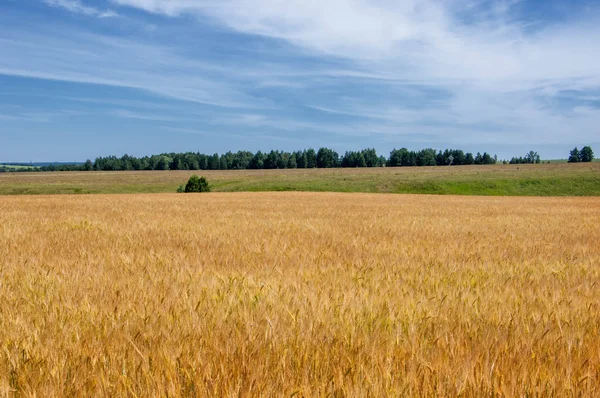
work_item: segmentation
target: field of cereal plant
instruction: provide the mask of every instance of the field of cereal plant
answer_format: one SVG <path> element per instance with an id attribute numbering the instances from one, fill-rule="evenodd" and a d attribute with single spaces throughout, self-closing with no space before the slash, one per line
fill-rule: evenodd
<path id="1" fill-rule="evenodd" d="M 374 396 L 599 396 L 600 388 L 600 198 L 538 198 L 316 193 L 214 193 L 196 195 L 170 194 L 0 197 L 0 395 L 47 396 Z"/>

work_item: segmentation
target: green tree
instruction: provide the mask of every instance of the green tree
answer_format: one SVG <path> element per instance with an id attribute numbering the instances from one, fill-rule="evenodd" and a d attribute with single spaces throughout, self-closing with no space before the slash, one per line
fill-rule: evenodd
<path id="1" fill-rule="evenodd" d="M 579 154 L 580 161 L 583 162 L 592 162 L 594 158 L 594 154 L 592 148 L 589 146 L 584 146 L 581 150 Z"/>
<path id="2" fill-rule="evenodd" d="M 188 167 L 183 156 L 179 155 L 175 155 L 177 156 L 174 156 L 173 166 L 173 170 L 186 170 L 189 168 Z"/>
<path id="3" fill-rule="evenodd" d="M 342 158 L 341 165 L 342 168 L 354 167 L 356 166 L 356 162 L 355 158 L 356 156 L 356 152 L 354 152 L 346 151 L 346 152 Z"/>
<path id="4" fill-rule="evenodd" d="M 249 167 L 252 169 L 263 169 L 264 167 L 264 162 L 265 158 L 264 154 L 260 151 L 258 151 L 253 157 L 250 163 Z"/>
<path id="5" fill-rule="evenodd" d="M 208 158 L 208 169 L 211 170 L 218 170 L 220 166 L 220 158 L 218 154 L 219 153 L 214 153 L 213 155 Z"/>
<path id="6" fill-rule="evenodd" d="M 572 163 L 580 162 L 580 153 L 577 147 L 574 148 L 574 149 L 570 151 L 570 155 L 567 162 Z"/>
<path id="7" fill-rule="evenodd" d="M 227 158 L 224 156 L 226 155 L 221 155 L 219 159 L 219 170 L 226 170 L 228 169 L 228 165 Z"/>
<path id="8" fill-rule="evenodd" d="M 287 167 L 288 168 L 292 169 L 297 168 L 297 162 L 296 153 L 292 153 L 289 157 Z"/>
<path id="9" fill-rule="evenodd" d="M 328 148 L 320 148 L 316 156 L 316 164 L 318 168 L 332 168 L 337 166 L 338 154 L 334 151 Z"/>
<path id="10" fill-rule="evenodd" d="M 202 192 L 210 192 L 210 187 L 207 181 L 204 177 L 199 177 L 196 175 L 192 175 L 189 179 L 185 187 L 185 193 Z"/>
<path id="11" fill-rule="evenodd" d="M 462 150 L 452 150 L 451 152 L 453 157 L 453 161 L 452 164 L 455 165 L 461 165 L 465 164 L 466 159 L 465 154 Z"/>
<path id="12" fill-rule="evenodd" d="M 199 169 L 202 170 L 208 170 L 209 168 L 209 160 L 207 155 L 198 153 L 197 155 L 199 164 Z"/>
<path id="13" fill-rule="evenodd" d="M 200 167 L 198 159 L 195 155 L 191 153 L 187 153 L 185 156 L 185 162 L 189 170 L 196 170 L 200 169 Z"/>
<path id="14" fill-rule="evenodd" d="M 264 161 L 264 168 L 267 169 L 277 169 L 278 167 L 278 162 L 280 158 L 280 154 L 276 151 L 272 149 L 270 153 L 269 153 Z"/>
<path id="15" fill-rule="evenodd" d="M 388 165 L 391 167 L 406 166 L 410 166 L 410 154 L 407 148 L 403 148 L 399 149 L 395 149 L 391 151 L 389 160 Z"/>
<path id="16" fill-rule="evenodd" d="M 130 162 L 134 170 L 143 170 L 142 163 L 142 162 L 139 158 L 133 157 L 130 160 Z"/>
<path id="17" fill-rule="evenodd" d="M 146 156 L 140 160 L 140 170 L 151 170 L 150 158 Z"/>
<path id="18" fill-rule="evenodd" d="M 297 153 L 296 151 L 296 156 L 297 168 L 303 168 L 301 169 L 307 168 L 307 158 L 306 151 L 298 151 Z"/>
<path id="19" fill-rule="evenodd" d="M 310 168 L 315 168 L 317 165 L 316 158 L 316 154 L 315 150 L 311 148 L 306 151 L 306 155 L 307 163 L 306 161 L 307 166 L 305 167 Z"/>
<path id="20" fill-rule="evenodd" d="M 472 153 L 469 152 L 465 154 L 465 159 L 464 164 L 469 165 L 473 165 L 475 162 L 475 160 Z"/>
<path id="21" fill-rule="evenodd" d="M 493 162 L 493 158 L 486 152 L 484 152 L 481 158 L 481 164 L 492 164 Z"/>
<path id="22" fill-rule="evenodd" d="M 234 155 L 233 156 L 233 161 L 232 159 L 231 169 L 248 169 L 254 155 L 251 152 L 247 151 L 239 151 Z"/>
<path id="23" fill-rule="evenodd" d="M 163 156 L 160 156 L 156 165 L 156 170 L 170 170 L 170 167 L 173 159 L 165 155 L 161 155 Z"/>
<path id="24" fill-rule="evenodd" d="M 230 170 L 233 168 L 233 164 L 235 155 L 230 151 L 229 151 L 222 155 L 221 154 L 220 164 L 221 162 L 220 169 L 223 170 Z M 225 162 L 223 167 L 223 158 Z"/>
<path id="25" fill-rule="evenodd" d="M 359 167 L 364 168 L 362 167 L 367 167 L 367 165 L 365 157 L 363 153 L 364 152 L 358 152 L 357 161 L 357 162 L 356 166 Z"/>
<path id="26" fill-rule="evenodd" d="M 525 159 L 526 163 L 533 164 L 539 164 L 540 162 L 540 156 L 537 152 L 533 151 L 530 151 L 526 154 Z"/>
<path id="27" fill-rule="evenodd" d="M 439 167 L 440 166 L 446 165 L 446 159 L 444 155 L 441 150 L 439 150 L 435 157 L 436 163 Z"/>
<path id="28" fill-rule="evenodd" d="M 417 155 L 417 166 L 435 166 L 436 164 L 436 153 L 434 149 L 426 149 L 419 151 Z"/>
<path id="29" fill-rule="evenodd" d="M 280 152 L 277 161 L 277 168 L 279 169 L 283 169 L 287 168 L 289 160 L 289 153 L 284 152 Z"/>
<path id="30" fill-rule="evenodd" d="M 379 159 L 377 155 L 376 150 L 373 148 L 363 149 L 362 151 L 367 167 L 377 167 Z"/>

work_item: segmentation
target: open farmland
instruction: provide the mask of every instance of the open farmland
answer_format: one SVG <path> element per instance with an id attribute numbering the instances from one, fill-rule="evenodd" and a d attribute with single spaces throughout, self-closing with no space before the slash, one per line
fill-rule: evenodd
<path id="1" fill-rule="evenodd" d="M 33 166 L 25 165 L 5 164 L 0 164 L 0 169 L 15 170 L 33 170 L 37 167 Z"/>
<path id="2" fill-rule="evenodd" d="M 456 396 L 527 395 L 600 396 L 600 198 L 516 198 L 308 193 L 214 193 L 195 195 L 174 194 L 0 197 L 0 394 L 15 393 L 31 396 Z"/>
<path id="3" fill-rule="evenodd" d="M 153 171 L 97 172 L 13 173 L 0 173 L 0 194 L 44 194 L 135 193 L 172 193 L 193 174 L 205 175 L 214 191 L 223 192 L 256 191 L 298 191 L 432 194 L 514 196 L 600 196 L 600 163 L 581 163 L 574 164 L 500 165 L 431 167 L 316 169 L 204 171 Z"/>

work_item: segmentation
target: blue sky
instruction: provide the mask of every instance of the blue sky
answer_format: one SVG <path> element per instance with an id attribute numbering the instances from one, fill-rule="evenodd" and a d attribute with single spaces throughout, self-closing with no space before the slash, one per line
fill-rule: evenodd
<path id="1" fill-rule="evenodd" d="M 386 156 L 392 148 L 458 148 L 495 153 L 503 159 L 535 149 L 545 158 L 566 157 L 573 146 L 591 145 L 600 149 L 600 3 L 595 1 L 487 0 L 9 0 L 0 0 L 0 161 L 79 161 L 106 155 L 143 155 L 163 152 L 295 149 L 326 146 L 341 151 L 373 147 Z"/>

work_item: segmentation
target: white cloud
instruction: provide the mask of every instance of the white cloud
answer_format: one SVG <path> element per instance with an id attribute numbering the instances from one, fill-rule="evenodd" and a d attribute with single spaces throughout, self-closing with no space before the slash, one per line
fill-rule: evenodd
<path id="1" fill-rule="evenodd" d="M 209 17 L 238 32 L 284 40 L 297 47 L 325 57 L 335 57 L 351 61 L 353 66 L 347 70 L 331 71 L 331 77 L 379 80 L 389 85 L 416 85 L 434 87 L 448 94 L 443 100 L 432 98 L 416 108 L 407 108 L 405 91 L 398 100 L 382 99 L 370 106 L 357 106 L 361 93 L 354 93 L 354 102 L 339 98 L 333 108 L 330 99 L 324 104 L 307 104 L 339 115 L 360 116 L 392 124 L 423 128 L 436 123 L 438 131 L 449 130 L 449 124 L 484 136 L 487 129 L 494 140 L 539 141 L 569 141 L 573 130 L 583 138 L 597 140 L 600 109 L 588 108 L 584 112 L 547 106 L 549 101 L 566 90 L 577 90 L 582 98 L 600 89 L 600 53 L 596 49 L 600 36 L 599 9 L 557 22 L 528 19 L 516 13 L 520 0 L 450 0 L 446 1 L 422 0 L 111 0 L 116 4 L 174 17 L 187 13 L 203 18 Z M 309 76 L 304 79 L 286 79 L 292 84 L 305 84 Z M 382 125 L 374 131 L 389 130 Z"/>
<path id="2" fill-rule="evenodd" d="M 126 109 L 116 109 L 109 112 L 108 114 L 114 116 L 121 118 L 130 119 L 152 121 L 181 121 L 181 119 L 172 116 L 164 115 L 153 113 L 145 113 L 137 112 Z"/>
<path id="3" fill-rule="evenodd" d="M 49 31 L 42 31 L 38 33 L 20 32 L 18 39 L 4 38 L 0 31 L 0 53 L 4 54 L 0 59 L 0 74 L 55 80 L 124 87 L 140 89 L 171 98 L 208 105 L 223 107 L 255 108 L 269 105 L 268 103 L 252 97 L 230 84 L 224 76 L 231 72 L 228 68 L 189 59 L 179 55 L 169 48 L 112 37 L 79 32 L 75 33 L 53 29 Z"/>
<path id="4" fill-rule="evenodd" d="M 17 109 L 13 109 L 12 114 L 0 114 L 0 120 L 25 122 L 42 123 L 49 123 L 57 120 L 57 119 L 66 117 L 70 118 L 78 116 L 83 116 L 87 114 L 86 112 L 65 109 L 52 111 L 41 111 Z"/>
<path id="5" fill-rule="evenodd" d="M 250 48 L 242 52 L 223 43 L 222 53 L 236 57 L 213 60 L 210 54 L 179 53 L 176 39 L 170 48 L 168 38 L 162 37 L 161 45 L 132 37 L 128 40 L 76 31 L 0 32 L 0 73 L 135 88 L 190 102 L 229 108 L 241 114 L 207 117 L 204 121 L 213 127 L 218 125 L 299 132 L 306 130 L 350 136 L 404 138 L 412 135 L 421 141 L 467 143 L 568 143 L 575 139 L 585 142 L 599 140 L 600 110 L 580 102 L 596 98 L 600 89 L 600 53 L 596 49 L 600 36 L 597 11 L 553 22 L 526 19 L 516 13 L 517 0 L 111 0 L 114 6 L 131 7 L 173 18 L 186 14 L 194 15 L 206 28 L 206 18 L 238 33 L 265 36 L 262 49 Z M 256 98 L 255 90 L 283 92 L 295 101 L 293 106 L 311 107 L 330 119 L 309 121 L 309 116 L 292 116 L 287 104 L 275 104 L 279 98 Z M 81 14 L 101 17 L 105 13 L 74 0 L 44 0 L 49 4 Z M 265 115 L 247 112 L 250 108 L 281 107 L 282 113 Z M 567 92 L 573 102 L 557 105 L 554 101 Z M 132 118 L 140 114 L 128 113 L 120 116 Z M 160 18 L 151 21 L 160 27 Z M 127 8 L 117 9 L 124 16 Z"/>
<path id="6" fill-rule="evenodd" d="M 61 8 L 73 13 L 78 14 L 89 16 L 94 16 L 100 18 L 111 18 L 120 16 L 113 10 L 106 10 L 102 11 L 96 8 L 84 5 L 78 0 L 43 0 L 47 5 L 58 8 Z"/>
<path id="7" fill-rule="evenodd" d="M 396 2 L 388 1 L 339 0 L 318 1 L 314 0 L 129 0 L 113 0 L 114 3 L 138 8 L 151 12 L 174 16 L 186 13 L 193 13 L 211 16 L 233 29 L 246 33 L 256 34 L 284 39 L 306 47 L 333 53 L 360 55 L 390 52 L 397 42 L 411 40 L 439 34 L 439 27 L 445 24 L 444 8 L 432 2 L 425 0 L 413 0 Z"/>
<path id="8" fill-rule="evenodd" d="M 139 8 L 150 12 L 176 16 L 186 13 L 212 17 L 234 30 L 286 40 L 295 45 L 318 52 L 353 59 L 368 65 L 379 73 L 384 71 L 408 78 L 487 80 L 492 79 L 526 79 L 531 80 L 597 77 L 600 54 L 594 49 L 600 37 L 600 26 L 595 18 L 566 25 L 540 25 L 534 30 L 530 28 L 535 21 L 525 21 L 513 18 L 510 10 L 518 1 L 497 1 L 486 7 L 481 7 L 482 1 L 464 0 L 435 1 L 431 0 L 330 0 L 326 1 L 314 0 L 111 0 L 117 4 Z M 464 17 L 466 12 L 474 21 L 465 22 Z"/>
<path id="9" fill-rule="evenodd" d="M 111 18 L 118 17 L 119 15 L 119 14 L 112 10 L 105 10 L 107 11 L 100 12 L 98 15 L 99 18 Z"/>

